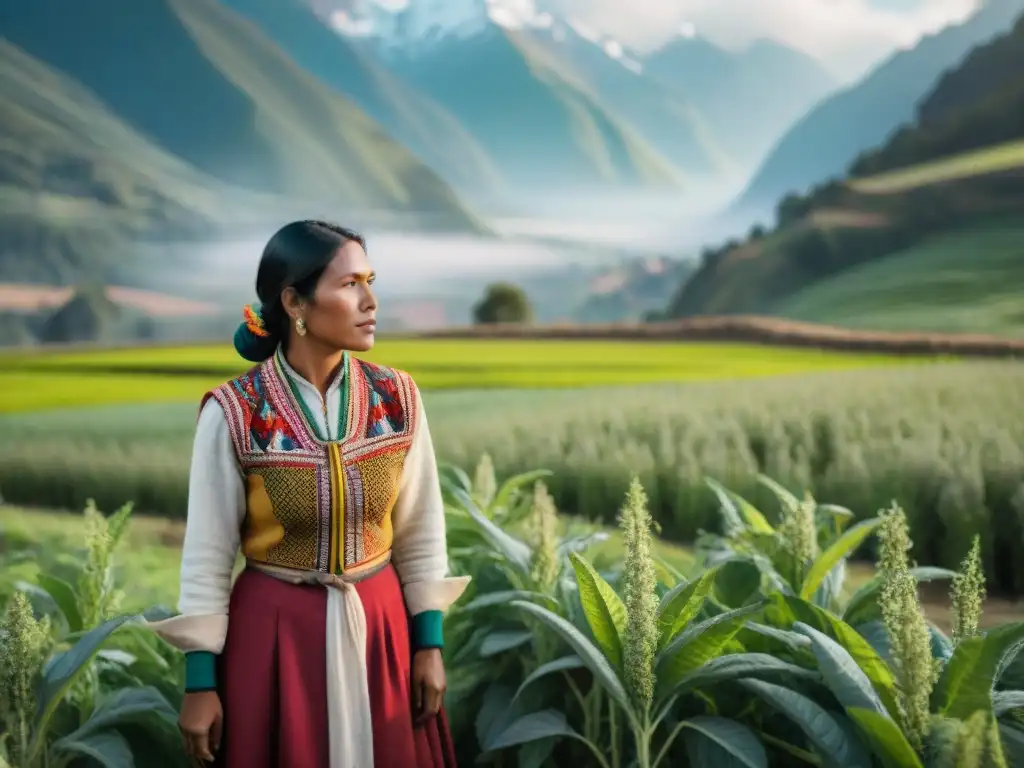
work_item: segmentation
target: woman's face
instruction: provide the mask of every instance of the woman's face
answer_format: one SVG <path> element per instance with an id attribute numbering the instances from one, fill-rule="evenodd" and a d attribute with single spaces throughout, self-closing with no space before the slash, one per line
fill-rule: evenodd
<path id="1" fill-rule="evenodd" d="M 317 286 L 313 302 L 297 301 L 293 310 L 290 306 L 295 299 L 285 298 L 289 313 L 304 320 L 307 333 L 306 338 L 333 350 L 367 351 L 373 347 L 375 336 L 375 317 L 377 305 L 371 286 L 375 278 L 364 249 L 357 241 L 347 241 L 338 251 L 325 270 Z"/>

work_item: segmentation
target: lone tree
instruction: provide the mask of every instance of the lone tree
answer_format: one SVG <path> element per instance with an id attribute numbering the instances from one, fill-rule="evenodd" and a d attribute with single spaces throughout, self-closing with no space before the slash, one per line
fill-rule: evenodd
<path id="1" fill-rule="evenodd" d="M 494 283 L 488 286 L 483 297 L 473 308 L 473 319 L 476 324 L 515 323 L 522 323 L 529 322 L 532 318 L 532 310 L 525 293 L 520 287 L 507 283 Z"/>

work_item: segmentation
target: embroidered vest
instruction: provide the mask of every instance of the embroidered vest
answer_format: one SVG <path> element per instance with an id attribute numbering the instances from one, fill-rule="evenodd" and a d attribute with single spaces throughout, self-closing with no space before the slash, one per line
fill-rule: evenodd
<path id="1" fill-rule="evenodd" d="M 245 483 L 246 512 L 242 533 L 242 552 L 249 560 L 271 566 L 334 573 L 349 573 L 371 568 L 389 559 L 392 542 L 391 512 L 397 498 L 405 460 L 416 423 L 414 384 L 407 373 L 346 356 L 340 410 L 343 426 L 337 441 L 322 440 L 276 355 L 264 363 L 209 393 L 223 407 Z"/>

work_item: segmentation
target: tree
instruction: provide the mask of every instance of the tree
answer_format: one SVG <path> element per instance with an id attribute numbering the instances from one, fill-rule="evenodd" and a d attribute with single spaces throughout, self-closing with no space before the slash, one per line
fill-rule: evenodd
<path id="1" fill-rule="evenodd" d="M 507 283 L 493 283 L 488 286 L 482 299 L 474 305 L 472 310 L 474 323 L 479 324 L 508 323 L 526 323 L 532 319 L 532 310 L 525 293 L 519 286 Z"/>

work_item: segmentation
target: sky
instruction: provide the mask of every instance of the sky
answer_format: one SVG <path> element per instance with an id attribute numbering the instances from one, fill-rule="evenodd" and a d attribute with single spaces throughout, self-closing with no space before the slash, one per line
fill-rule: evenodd
<path id="1" fill-rule="evenodd" d="M 549 0 L 553 12 L 566 15 L 590 27 L 618 38 L 624 43 L 640 48 L 655 47 L 676 33 L 699 34 L 726 48 L 739 48 L 756 38 L 767 37 L 804 51 L 815 57 L 841 79 L 852 80 L 896 48 L 912 46 L 920 37 L 966 18 L 977 8 L 980 0 Z"/>
<path id="2" fill-rule="evenodd" d="M 533 10 L 549 11 L 599 35 L 605 35 L 641 52 L 655 48 L 679 34 L 699 34 L 728 49 L 741 48 L 757 38 L 773 39 L 810 54 L 842 81 L 852 81 L 895 49 L 913 46 L 920 37 L 967 18 L 983 0 L 306 0 L 343 12 L 370 4 L 396 11 L 411 2 L 424 7 L 439 5 L 447 10 L 485 4 L 502 7 L 513 13 L 528 14 Z"/>

